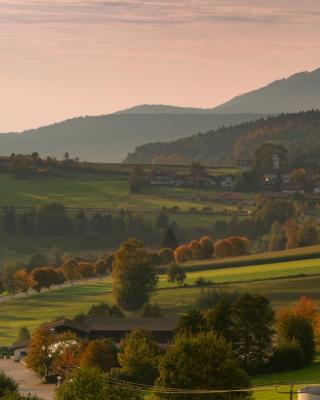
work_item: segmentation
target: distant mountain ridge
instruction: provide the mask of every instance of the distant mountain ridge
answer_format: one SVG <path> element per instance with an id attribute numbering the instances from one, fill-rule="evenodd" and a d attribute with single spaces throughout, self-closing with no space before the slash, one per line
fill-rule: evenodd
<path id="1" fill-rule="evenodd" d="M 259 89 L 236 97 L 228 102 L 214 108 L 177 107 L 168 105 L 147 104 L 134 107 L 112 114 L 92 117 L 82 117 L 71 119 L 51 125 L 18 133 L 0 134 L 0 155 L 7 155 L 11 153 L 24 153 L 38 151 L 42 156 L 51 155 L 60 157 L 67 151 L 74 156 L 78 156 L 83 160 L 113 162 L 121 162 L 129 152 L 137 147 L 147 143 L 165 142 L 191 136 L 199 132 L 205 132 L 253 121 L 271 114 L 289 113 L 314 109 L 320 109 L 320 68 L 312 72 L 304 72 L 296 74 L 286 79 L 279 80 Z M 221 138 L 220 146 L 223 146 L 223 138 Z"/>
<path id="2" fill-rule="evenodd" d="M 166 141 L 192 135 L 197 132 L 203 132 L 213 128 L 232 125 L 247 121 L 251 121 L 261 117 L 261 115 L 250 114 L 228 115 L 192 113 L 120 113 L 101 116 L 75 118 L 51 125 L 18 133 L 0 134 L 0 155 L 8 155 L 12 153 L 24 153 L 37 152 L 42 156 L 52 155 L 61 158 L 65 152 L 69 152 L 71 156 L 78 156 L 81 160 L 107 162 L 122 162 L 129 150 L 148 142 Z"/>
<path id="3" fill-rule="evenodd" d="M 204 108 L 182 107 L 159 104 L 144 104 L 140 105 L 116 112 L 115 114 L 212 114 L 214 109 L 210 108 Z"/>
<path id="4" fill-rule="evenodd" d="M 275 81 L 266 86 L 236 97 L 225 103 L 213 109 L 214 112 L 223 113 L 243 113 L 248 112 L 269 114 L 290 113 L 315 109 L 320 109 L 320 68 L 310 72 L 301 72 L 293 75 L 288 78 Z"/>

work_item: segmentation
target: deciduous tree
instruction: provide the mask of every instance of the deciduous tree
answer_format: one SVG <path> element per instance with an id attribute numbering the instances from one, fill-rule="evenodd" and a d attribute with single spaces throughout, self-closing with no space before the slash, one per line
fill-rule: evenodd
<path id="1" fill-rule="evenodd" d="M 134 239 L 130 239 L 125 242 L 123 242 L 116 253 L 112 268 L 113 284 L 113 294 L 117 304 L 124 309 L 133 311 L 141 308 L 143 304 L 147 303 L 155 289 L 157 282 L 157 278 L 155 268 L 150 264 L 149 255 L 140 242 Z"/>
<path id="2" fill-rule="evenodd" d="M 217 390 L 223 389 L 228 390 L 246 388 L 250 387 L 250 379 L 246 374 L 239 366 L 233 356 L 231 348 L 222 337 L 219 338 L 212 333 L 189 337 L 178 337 L 173 345 L 169 347 L 163 357 L 161 357 L 159 365 L 159 377 L 156 382 L 157 386 L 175 388 Z M 185 394 L 183 396 L 184 400 L 207 400 L 208 395 L 196 394 L 198 395 Z M 161 394 L 161 398 L 173 400 L 180 399 L 182 395 L 168 394 L 169 395 Z M 248 394 L 244 392 L 232 395 L 237 398 L 249 398 Z M 224 399 L 223 394 L 214 396 L 215 399 Z"/>

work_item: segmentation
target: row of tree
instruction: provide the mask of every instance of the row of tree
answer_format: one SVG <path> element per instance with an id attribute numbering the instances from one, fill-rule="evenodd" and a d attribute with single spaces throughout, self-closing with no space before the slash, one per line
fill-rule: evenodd
<path id="1" fill-rule="evenodd" d="M 74 258 L 67 258 L 59 268 L 49 267 L 37 267 L 31 270 L 23 268 L 20 269 L 13 265 L 8 265 L 4 270 L 1 280 L 1 285 L 9 294 L 24 293 L 28 294 L 31 289 L 35 290 L 39 292 L 43 289 L 49 289 L 53 286 L 60 285 L 68 281 L 73 284 L 74 280 L 79 279 L 85 280 L 90 278 L 97 277 L 101 278 L 111 271 L 113 256 L 111 255 L 103 259 L 99 259 L 94 263 L 79 261 Z"/>

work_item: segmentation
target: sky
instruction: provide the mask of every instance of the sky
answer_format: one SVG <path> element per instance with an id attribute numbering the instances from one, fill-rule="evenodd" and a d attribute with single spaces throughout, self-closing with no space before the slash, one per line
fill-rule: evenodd
<path id="1" fill-rule="evenodd" d="M 320 0 L 104 0 L 0 0 L 0 132 L 14 131 L 41 126 L 75 116 L 106 114 L 138 104 L 166 104 L 197 107 L 213 107 L 235 96 L 300 71 L 320 68 Z"/>

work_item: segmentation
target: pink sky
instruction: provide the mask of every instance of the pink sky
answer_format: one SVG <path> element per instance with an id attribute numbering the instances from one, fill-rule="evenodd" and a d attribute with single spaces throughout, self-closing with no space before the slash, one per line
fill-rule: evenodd
<path id="1" fill-rule="evenodd" d="M 302 70 L 312 70 L 320 67 L 320 0 L 109 0 L 0 0 L 0 132 L 35 127 L 79 115 L 105 114 L 135 105 L 147 103 L 202 107 L 212 107 L 234 96 Z"/>

